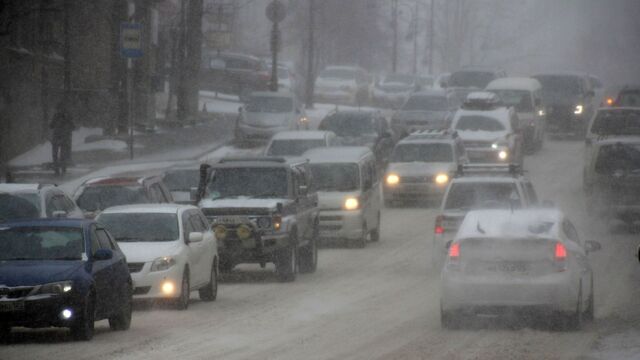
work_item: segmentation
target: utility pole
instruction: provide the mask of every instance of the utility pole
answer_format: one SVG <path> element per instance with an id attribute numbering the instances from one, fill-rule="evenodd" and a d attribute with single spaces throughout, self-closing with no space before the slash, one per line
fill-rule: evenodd
<path id="1" fill-rule="evenodd" d="M 392 0 L 392 21 L 393 37 L 392 60 L 392 72 L 396 73 L 397 67 L 397 61 L 398 39 L 398 0 Z"/>
<path id="2" fill-rule="evenodd" d="M 309 109 L 313 108 L 314 82 L 315 77 L 314 74 L 314 46 L 315 48 L 314 39 L 315 13 L 315 0 L 309 0 L 309 8 L 308 31 L 307 54 L 307 69 L 305 88 L 305 100 L 306 108 Z"/>
<path id="3" fill-rule="evenodd" d="M 433 75 L 434 47 L 434 29 L 435 29 L 434 25 L 435 15 L 434 16 L 435 10 L 435 0 L 430 0 L 430 10 L 429 33 L 429 63 L 428 67 L 429 71 L 429 74 Z"/>
<path id="4" fill-rule="evenodd" d="M 63 72 L 64 74 L 64 99 L 66 103 L 70 100 L 71 84 L 71 61 L 70 26 L 70 22 L 71 0 L 64 0 L 63 7 L 64 17 L 63 30 L 64 42 L 63 46 L 64 68 Z"/>
<path id="5" fill-rule="evenodd" d="M 418 41 L 418 27 L 419 11 L 418 0 L 415 0 L 415 5 L 413 23 L 413 30 L 412 28 L 413 34 L 413 75 L 417 74 L 417 63 Z"/>

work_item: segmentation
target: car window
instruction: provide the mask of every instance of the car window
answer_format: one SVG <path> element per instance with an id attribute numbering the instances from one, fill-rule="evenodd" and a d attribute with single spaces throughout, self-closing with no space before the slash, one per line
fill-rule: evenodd
<path id="1" fill-rule="evenodd" d="M 563 230 L 568 238 L 573 241 L 580 244 L 580 240 L 577 231 L 574 226 L 570 221 L 566 220 L 563 223 Z"/>
<path id="2" fill-rule="evenodd" d="M 505 126 L 498 120 L 494 118 L 489 117 L 480 115 L 462 115 L 458 120 L 456 126 L 456 130 L 467 131 L 488 131 L 492 132 L 503 131 L 505 130 Z"/>
<path id="3" fill-rule="evenodd" d="M 243 59 L 235 58 L 228 58 L 226 59 L 225 60 L 226 67 L 227 69 L 238 70 L 252 70 L 251 62 Z"/>
<path id="4" fill-rule="evenodd" d="M 99 242 L 99 238 L 96 232 L 96 228 L 95 225 L 92 225 L 90 230 L 91 242 L 91 254 L 94 255 L 101 246 Z"/>
<path id="5" fill-rule="evenodd" d="M 183 236 L 185 240 L 188 240 L 190 232 L 195 232 L 195 230 L 190 220 L 190 213 L 189 211 L 185 211 L 182 216 L 183 228 Z"/>
<path id="6" fill-rule="evenodd" d="M 95 232 L 97 236 L 99 244 L 101 249 L 108 249 L 115 250 L 115 248 L 111 242 L 105 230 L 100 228 L 97 228 Z"/>

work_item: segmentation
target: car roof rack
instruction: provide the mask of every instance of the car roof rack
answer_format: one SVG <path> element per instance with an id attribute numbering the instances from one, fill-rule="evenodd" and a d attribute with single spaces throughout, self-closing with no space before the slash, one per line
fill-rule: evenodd
<path id="1" fill-rule="evenodd" d="M 458 132 L 449 128 L 441 128 L 439 129 L 433 129 L 417 130 L 411 133 L 407 138 L 412 137 L 423 139 L 433 139 L 454 138 L 452 139 L 458 138 Z"/>
<path id="2" fill-rule="evenodd" d="M 486 175 L 497 174 L 508 174 L 515 177 L 523 175 L 524 172 L 521 165 L 512 163 L 508 164 L 460 164 L 457 169 L 456 176 L 472 175 L 482 174 Z"/>
<path id="3" fill-rule="evenodd" d="M 282 163 L 286 163 L 287 159 L 283 157 L 277 157 L 265 156 L 263 157 L 229 157 L 220 159 L 218 163 L 241 162 L 267 162 Z"/>

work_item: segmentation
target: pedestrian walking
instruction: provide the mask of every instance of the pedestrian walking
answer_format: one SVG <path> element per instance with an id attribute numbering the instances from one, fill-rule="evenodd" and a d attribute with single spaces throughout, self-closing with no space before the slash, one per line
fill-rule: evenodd
<path id="1" fill-rule="evenodd" d="M 50 128 L 52 131 L 52 137 L 51 141 L 52 145 L 52 157 L 54 170 L 56 175 L 64 174 L 66 173 L 66 169 L 71 159 L 71 147 L 72 133 L 75 128 L 72 118 L 64 102 L 60 102 L 57 107 L 56 111 L 50 124 Z"/>

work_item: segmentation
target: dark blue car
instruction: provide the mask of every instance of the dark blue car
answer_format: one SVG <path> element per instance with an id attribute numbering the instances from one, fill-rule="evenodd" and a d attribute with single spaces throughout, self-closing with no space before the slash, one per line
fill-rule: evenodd
<path id="1" fill-rule="evenodd" d="M 39 219 L 35 220 L 0 223 L 0 338 L 6 338 L 12 327 L 18 326 L 31 327 L 44 327 L 53 326 L 70 328 L 72 336 L 80 341 L 92 339 L 95 320 L 108 319 L 112 330 L 126 330 L 130 326 L 132 306 L 132 282 L 124 255 L 108 232 L 98 223 L 88 220 L 56 219 Z"/>

